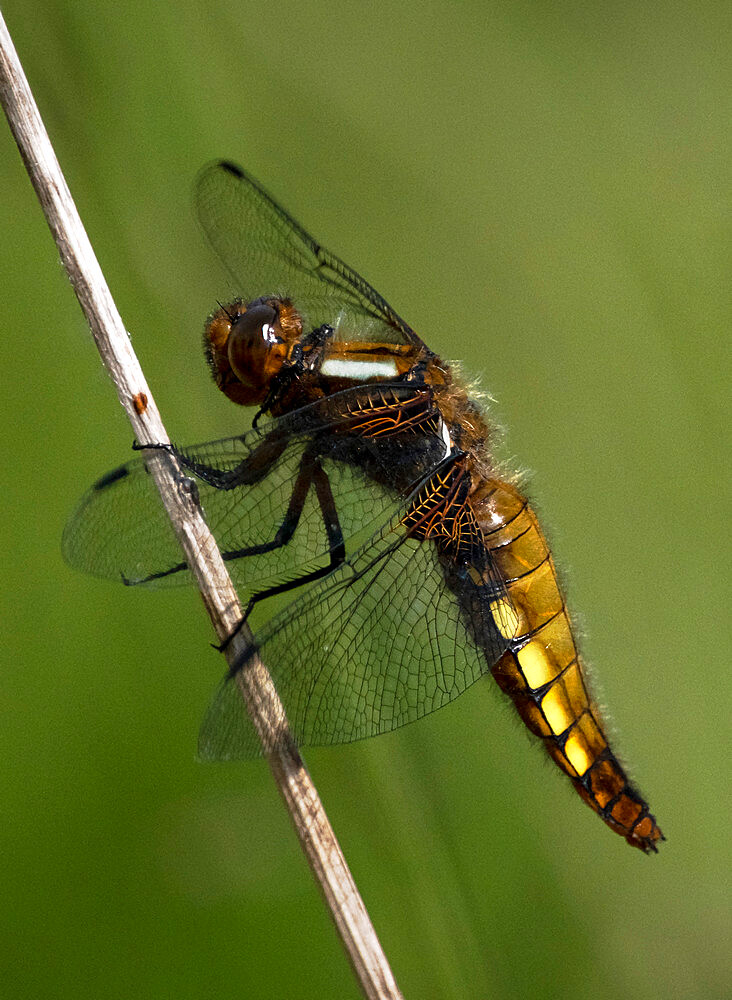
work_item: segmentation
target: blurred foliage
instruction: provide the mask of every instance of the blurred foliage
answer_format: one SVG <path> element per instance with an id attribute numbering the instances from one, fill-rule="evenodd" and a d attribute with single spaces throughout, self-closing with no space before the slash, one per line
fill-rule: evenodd
<path id="1" fill-rule="evenodd" d="M 442 3 L 373 4 L 64 2 L 5 0 L 4 14 L 71 186 L 172 436 L 186 442 L 234 433 L 247 418 L 213 390 L 202 362 L 198 338 L 221 283 L 188 210 L 191 179 L 202 162 L 224 155 L 244 163 L 311 231 L 366 275 L 438 352 L 457 358 L 495 396 L 494 417 L 509 428 L 502 454 L 528 470 L 587 635 L 585 645 L 619 729 L 618 741 L 669 839 L 655 859 L 634 852 L 592 815 L 535 748 L 488 680 L 436 715 L 389 737 L 306 756 L 406 997 L 722 997 L 729 985 L 728 832 L 719 786 L 728 734 L 729 662 L 721 569 L 726 566 L 723 391 L 730 330 L 729 13 L 728 4 Z M 0 264 L 5 438 L 3 611 L 1 972 L 4 997 L 348 997 L 357 989 L 263 764 L 201 766 L 193 759 L 198 720 L 221 669 L 196 595 L 137 593 L 73 575 L 60 560 L 58 537 L 82 488 L 128 455 L 131 435 L 96 355 L 8 131 L 0 128 Z"/>

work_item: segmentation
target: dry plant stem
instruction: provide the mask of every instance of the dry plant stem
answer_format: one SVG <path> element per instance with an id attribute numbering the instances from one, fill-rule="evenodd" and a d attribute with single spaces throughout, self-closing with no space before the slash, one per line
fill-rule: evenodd
<path id="1" fill-rule="evenodd" d="M 61 259 L 83 309 L 103 361 L 109 371 L 138 441 L 160 443 L 168 442 L 161 418 L 72 200 L 4 22 L 0 14 L 0 101 L 60 252 Z M 335 923 L 365 997 L 392 1000 L 401 996 L 313 783 L 289 734 L 285 714 L 266 667 L 258 659 L 251 668 L 237 677 L 244 702 L 267 752 L 271 770 L 294 824 L 299 839 Z M 174 459 L 159 452 L 148 459 L 150 469 L 216 631 L 221 641 L 234 630 L 241 616 L 240 605 L 219 550 Z M 248 637 L 242 629 L 226 652 L 230 662 L 240 653 Z"/>

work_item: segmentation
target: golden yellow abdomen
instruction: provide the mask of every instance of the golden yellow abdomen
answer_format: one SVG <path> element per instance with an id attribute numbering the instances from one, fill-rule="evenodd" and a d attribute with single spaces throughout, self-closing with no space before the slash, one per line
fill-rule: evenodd
<path id="1" fill-rule="evenodd" d="M 509 649 L 494 666 L 492 672 L 500 687 L 511 697 L 526 726 L 542 740 L 550 756 L 572 780 L 578 793 L 607 823 L 633 845 L 651 852 L 662 835 L 641 794 L 635 789 L 610 749 L 598 708 L 590 694 L 572 631 L 571 623 L 550 551 L 535 515 L 524 497 L 512 486 L 494 479 L 483 482 L 473 499 L 473 507 L 496 568 L 505 585 L 507 597 L 496 600 L 493 612 L 497 626 L 510 641 Z"/>

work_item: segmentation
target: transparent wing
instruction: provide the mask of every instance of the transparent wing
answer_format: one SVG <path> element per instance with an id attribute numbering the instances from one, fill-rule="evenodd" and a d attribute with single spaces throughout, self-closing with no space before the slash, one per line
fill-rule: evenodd
<path id="1" fill-rule="evenodd" d="M 421 341 L 410 327 L 362 277 L 339 258 L 322 247 L 241 168 L 223 160 L 207 165 L 199 174 L 194 187 L 194 202 L 199 219 L 210 244 L 234 279 L 236 293 L 245 301 L 268 295 L 291 299 L 303 317 L 305 328 L 312 329 L 326 323 L 334 328 L 338 339 L 422 345 Z"/>
<path id="2" fill-rule="evenodd" d="M 395 729 L 440 708 L 463 692 L 495 663 L 509 643 L 492 617 L 497 596 L 506 594 L 486 565 L 487 551 L 477 551 L 473 566 L 456 566 L 431 543 L 409 537 L 401 520 L 408 504 L 353 557 L 287 607 L 257 634 L 251 652 L 258 649 L 282 699 L 294 739 L 300 746 L 345 743 Z M 262 753 L 234 677 L 229 677 L 219 689 L 203 721 L 199 741 L 199 756 L 209 760 L 252 758 Z M 473 582 L 480 573 L 490 582 L 482 586 Z"/>
<path id="3" fill-rule="evenodd" d="M 443 454 L 445 442 L 422 426 L 419 433 L 381 439 L 344 434 L 351 416 L 348 406 L 364 398 L 361 388 L 332 396 L 245 434 L 181 451 L 184 473 L 196 482 L 204 514 L 225 558 L 243 601 L 252 593 L 292 579 L 328 563 L 333 545 L 315 489 L 305 481 L 303 502 L 288 542 L 270 551 L 247 553 L 272 541 L 291 513 L 305 454 L 315 452 L 328 480 L 347 553 L 356 549 L 394 509 L 401 493 L 428 472 Z M 138 458 L 105 475 L 84 495 L 63 532 L 62 555 L 71 566 L 94 576 L 154 587 L 189 584 L 192 580 L 159 496 L 142 458 Z M 203 476 L 215 471 L 215 486 Z"/>

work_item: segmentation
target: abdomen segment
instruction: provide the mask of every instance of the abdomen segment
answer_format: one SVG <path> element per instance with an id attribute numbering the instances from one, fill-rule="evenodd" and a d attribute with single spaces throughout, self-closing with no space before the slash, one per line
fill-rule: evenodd
<path id="1" fill-rule="evenodd" d="M 630 781 L 610 748 L 598 710 L 589 692 L 573 636 L 570 620 L 547 544 L 535 515 L 524 498 L 514 487 L 496 480 L 483 483 L 473 500 L 474 509 L 495 564 L 510 597 L 510 606 L 503 598 L 495 603 L 494 618 L 512 645 L 491 670 L 500 687 L 511 697 L 526 726 L 541 739 L 556 764 L 569 776 L 581 797 L 610 827 L 647 853 L 657 851 L 656 843 L 664 838 L 644 799 Z"/>

